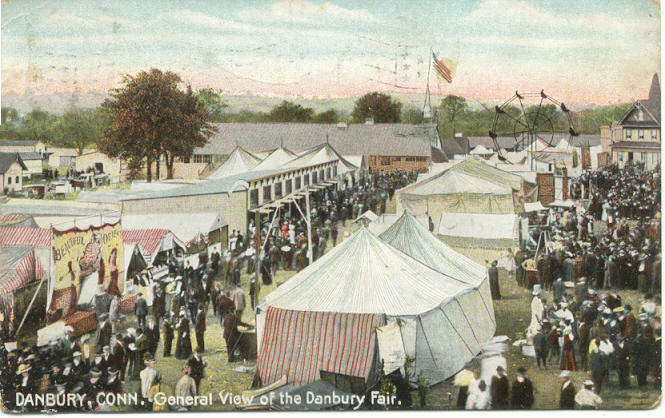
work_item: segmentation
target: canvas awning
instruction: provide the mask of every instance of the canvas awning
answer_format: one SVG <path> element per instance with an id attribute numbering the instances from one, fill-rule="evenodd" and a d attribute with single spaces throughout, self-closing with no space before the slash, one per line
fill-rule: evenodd
<path id="1" fill-rule="evenodd" d="M 164 213 L 144 215 L 122 215 L 122 221 L 123 229 L 166 229 L 172 232 L 179 241 L 185 243 L 192 241 L 199 233 L 206 235 L 227 225 L 227 222 L 221 218 L 219 214 L 215 212 L 194 212 L 190 213 Z"/>
<path id="2" fill-rule="evenodd" d="M 537 201 L 538 202 L 525 202 L 524 205 L 524 209 L 526 213 L 541 211 L 546 210 L 548 209 L 544 207 L 541 202 Z"/>
<path id="3" fill-rule="evenodd" d="M 448 236 L 494 240 L 501 239 L 507 239 L 511 240 L 515 239 L 515 230 L 518 218 L 515 214 L 481 214 L 459 213 L 443 213 L 440 220 L 438 234 Z"/>

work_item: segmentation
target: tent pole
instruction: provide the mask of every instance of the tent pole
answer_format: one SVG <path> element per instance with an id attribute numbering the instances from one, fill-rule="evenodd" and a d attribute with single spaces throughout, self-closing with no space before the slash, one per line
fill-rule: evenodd
<path id="1" fill-rule="evenodd" d="M 33 296 L 29 305 L 14 335 L 18 335 L 19 332 L 31 309 L 32 305 L 33 305 L 44 281 L 43 276 L 40 281 L 39 285 Z"/>
<path id="2" fill-rule="evenodd" d="M 311 236 L 311 215 L 310 206 L 309 185 L 306 190 L 306 196 L 305 194 L 306 200 L 307 222 L 307 229 L 308 249 L 307 254 L 310 265 L 313 261 L 313 256 Z"/>

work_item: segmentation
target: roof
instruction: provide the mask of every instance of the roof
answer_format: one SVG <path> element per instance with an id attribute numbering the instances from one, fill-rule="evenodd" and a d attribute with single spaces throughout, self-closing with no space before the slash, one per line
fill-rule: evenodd
<path id="1" fill-rule="evenodd" d="M 248 152 L 241 147 L 237 146 L 233 151 L 227 160 L 207 178 L 212 179 L 218 179 L 250 171 L 254 168 L 261 162 L 260 158 Z"/>
<path id="2" fill-rule="evenodd" d="M 486 214 L 456 213 L 446 212 L 442 214 L 438 231 L 439 235 L 458 237 L 488 239 L 514 239 L 517 216 L 513 214 Z"/>
<path id="3" fill-rule="evenodd" d="M 254 169 L 257 170 L 271 170 L 280 168 L 297 157 L 297 155 L 291 151 L 280 146 L 280 147 L 269 153 Z"/>
<path id="4" fill-rule="evenodd" d="M 469 138 L 462 136 L 464 137 L 460 137 L 446 138 L 441 141 L 443 150 L 446 155 L 451 158 L 455 155 L 464 155 L 469 154 L 470 150 L 470 145 Z"/>
<path id="5" fill-rule="evenodd" d="M 164 238 L 169 232 L 167 229 L 122 229 L 122 236 L 123 244 L 135 244 L 139 245 L 142 254 L 151 255 L 159 248 Z"/>
<path id="6" fill-rule="evenodd" d="M 131 230 L 144 230 L 148 229 L 159 230 L 166 229 L 172 232 L 176 238 L 185 243 L 190 241 L 196 237 L 199 233 L 206 235 L 215 230 L 227 225 L 227 223 L 215 212 L 197 212 L 193 213 L 160 213 L 156 215 L 151 214 L 143 215 L 122 215 L 121 221 L 124 229 Z"/>
<path id="7" fill-rule="evenodd" d="M 646 149 L 656 149 L 660 150 L 661 146 L 660 142 L 651 141 L 619 141 L 611 144 L 611 148 L 623 148 Z"/>
<path id="8" fill-rule="evenodd" d="M 486 148 L 481 144 L 480 144 L 476 146 L 470 151 L 470 154 L 475 155 L 486 155 L 491 154 L 494 152 L 493 151 Z"/>
<path id="9" fill-rule="evenodd" d="M 0 147 L 5 146 L 35 146 L 40 141 L 34 140 L 18 140 L 16 141 L 0 141 Z"/>
<path id="10" fill-rule="evenodd" d="M 661 117 L 661 97 L 659 79 L 657 74 L 654 74 L 651 83 L 648 98 L 641 100 L 637 100 L 626 113 L 619 123 L 621 125 L 625 127 L 660 127 Z M 651 120 L 641 120 L 630 119 L 630 117 L 637 108 L 641 108 L 646 111 Z"/>
<path id="11" fill-rule="evenodd" d="M 556 146 L 563 138 L 572 146 L 578 147 L 587 143 L 592 146 L 600 144 L 600 135 L 596 134 L 581 134 L 572 138 L 566 135 L 562 135 L 559 137 L 555 136 L 549 145 Z M 495 150 L 494 142 L 491 137 L 487 136 L 469 136 L 468 138 L 469 144 L 472 148 L 482 144 L 485 148 Z M 517 147 L 519 151 L 525 147 L 518 146 L 515 136 L 500 136 L 496 138 L 499 146 L 507 150 L 513 150 Z M 551 135 L 544 136 L 542 137 L 549 139 Z M 529 143 L 525 143 L 526 146 Z"/>
<path id="12" fill-rule="evenodd" d="M 27 170 L 27 167 L 22 160 L 18 153 L 4 153 L 0 152 L 0 173 L 5 174 L 14 162 L 18 161 L 21 166 L 23 170 Z"/>
<path id="13" fill-rule="evenodd" d="M 324 143 L 306 151 L 282 166 L 284 168 L 296 168 L 313 166 L 323 164 L 330 162 L 338 161 L 338 174 L 341 174 L 358 169 L 358 168 L 343 157 L 328 143 Z"/>
<path id="14" fill-rule="evenodd" d="M 487 276 L 487 269 L 483 266 L 455 251 L 436 237 L 410 214 L 404 212 L 400 218 L 389 228 L 380 235 L 380 239 L 419 261 L 446 275 L 476 287 L 484 281 Z"/>
<path id="15" fill-rule="evenodd" d="M 0 214 L 0 226 L 12 226 L 33 227 L 37 227 L 37 224 L 32 216 L 24 214 L 14 213 L 8 214 Z"/>
<path id="16" fill-rule="evenodd" d="M 266 171 L 254 171 L 242 173 L 218 179 L 211 179 L 193 184 L 170 188 L 164 188 L 150 192 L 143 193 L 126 197 L 119 199 L 122 201 L 165 198 L 184 196 L 190 196 L 211 194 L 228 193 L 247 190 L 246 182 L 253 179 L 275 174 L 289 170 L 268 170 Z"/>
<path id="17" fill-rule="evenodd" d="M 345 127 L 339 127 L 335 124 L 279 123 L 221 123 L 215 125 L 217 131 L 205 146 L 195 150 L 195 154 L 229 155 L 237 145 L 252 153 L 257 153 L 278 148 L 282 146 L 294 152 L 298 152 L 328 142 L 342 155 L 426 156 L 430 156 L 430 146 L 439 147 L 439 139 L 435 124 L 422 125 L 400 124 L 352 124 Z"/>
<path id="18" fill-rule="evenodd" d="M 17 227 L 0 227 L 0 247 L 20 247 L 24 246 L 35 247 L 49 247 L 51 244 L 51 234 L 49 229 L 43 228 L 24 227 L 21 226 Z"/>
<path id="19" fill-rule="evenodd" d="M 298 311 L 348 313 L 371 313 L 395 316 L 420 314 L 438 307 L 444 302 L 472 288 L 453 278 L 444 275 L 412 258 L 376 237 L 365 228 L 362 228 L 265 297 L 260 305 L 266 308 L 270 306 L 275 308 Z"/>
<path id="20" fill-rule="evenodd" d="M 402 190 L 411 195 L 434 195 L 443 194 L 466 193 L 497 194 L 512 194 L 512 189 L 481 178 L 466 174 L 462 172 L 452 170 L 448 170 L 437 175 L 427 178 L 419 183 L 416 183 L 417 187 L 410 187 Z"/>
<path id="21" fill-rule="evenodd" d="M 44 160 L 45 155 L 39 152 L 19 152 L 19 154 L 24 161 L 33 160 Z"/>

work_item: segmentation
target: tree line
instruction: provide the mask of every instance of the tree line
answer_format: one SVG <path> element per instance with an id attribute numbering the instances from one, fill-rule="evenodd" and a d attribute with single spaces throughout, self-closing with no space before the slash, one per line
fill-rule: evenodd
<path id="1" fill-rule="evenodd" d="M 174 163 L 177 158 L 185 160 L 191 157 L 195 149 L 206 144 L 216 130 L 214 122 L 240 122 L 363 123 L 369 118 L 378 123 L 423 123 L 422 109 L 404 107 L 402 103 L 386 94 L 375 92 L 369 93 L 356 100 L 353 110 L 348 116 L 330 108 L 318 114 L 311 108 L 284 100 L 267 112 L 242 111 L 230 114 L 221 91 L 208 88 L 195 91 L 189 86 L 183 86 L 181 77 L 171 71 L 151 70 L 125 76 L 121 87 L 111 90 L 108 97 L 99 108 L 86 110 L 71 110 L 62 115 L 56 115 L 37 109 L 23 116 L 13 108 L 2 108 L 2 124 L 0 128 L 0 140 L 37 140 L 53 146 L 75 148 L 80 156 L 86 147 L 95 144 L 101 152 L 126 161 L 132 178 L 138 177 L 145 171 L 147 180 L 151 182 L 153 165 L 158 179 L 160 175 L 160 161 L 166 161 L 167 178 L 172 178 Z M 479 110 L 471 108 L 464 97 L 449 94 L 433 109 L 441 137 L 448 137 L 459 131 L 471 136 L 488 134 L 494 123 L 495 111 L 489 108 Z M 630 104 L 598 107 L 573 114 L 577 132 L 597 134 L 601 125 L 608 125 L 622 118 Z M 525 108 L 526 116 L 542 130 L 567 131 L 567 121 L 559 108 L 548 104 L 537 111 L 535 107 Z M 521 109 L 508 106 L 495 131 L 500 135 L 511 135 L 516 128 Z"/>

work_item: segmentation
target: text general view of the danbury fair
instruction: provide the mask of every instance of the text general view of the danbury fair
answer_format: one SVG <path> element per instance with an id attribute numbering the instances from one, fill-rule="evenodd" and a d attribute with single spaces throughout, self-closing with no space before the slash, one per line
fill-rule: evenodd
<path id="1" fill-rule="evenodd" d="M 662 393 L 661 204 L 661 9 L 660 0 L 463 0 L 424 2 L 400 0 L 189 0 L 175 3 L 155 0 L 2 0 L 1 7 L 0 242 L 0 403 L 5 413 L 157 412 L 254 411 L 654 410 L 660 406 Z"/>

